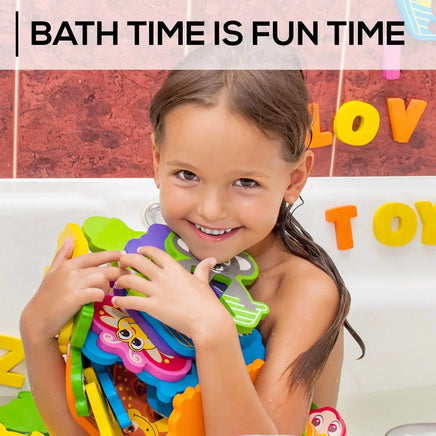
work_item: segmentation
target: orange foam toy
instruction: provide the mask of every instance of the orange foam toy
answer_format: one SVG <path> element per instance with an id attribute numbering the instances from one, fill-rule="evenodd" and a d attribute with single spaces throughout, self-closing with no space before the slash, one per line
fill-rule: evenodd
<path id="1" fill-rule="evenodd" d="M 310 145 L 311 148 L 317 148 L 327 146 L 332 144 L 333 140 L 333 136 L 332 132 L 327 131 L 323 132 L 320 131 L 320 124 L 319 105 L 315 103 L 309 104 L 309 110 L 312 115 L 312 123 L 311 127 L 312 133 L 312 141 Z"/>
<path id="2" fill-rule="evenodd" d="M 325 210 L 325 215 L 326 221 L 334 223 L 336 236 L 337 248 L 340 250 L 345 250 L 350 249 L 354 247 L 353 235 L 352 232 L 351 219 L 357 216 L 357 209 L 355 205 L 347 205 L 329 209 Z"/>
<path id="3" fill-rule="evenodd" d="M 195 388 L 189 387 L 181 394 L 176 395 L 173 400 L 174 409 L 168 420 L 168 431 L 167 436 L 205 436 L 200 387 L 198 384 Z M 264 363 L 262 359 L 257 359 L 247 367 L 252 382 L 255 381 Z"/>
<path id="4" fill-rule="evenodd" d="M 427 105 L 425 101 L 416 99 L 412 99 L 409 103 L 406 110 L 404 99 L 399 98 L 388 98 L 387 101 L 394 141 L 402 143 L 407 143 L 415 129 Z"/>

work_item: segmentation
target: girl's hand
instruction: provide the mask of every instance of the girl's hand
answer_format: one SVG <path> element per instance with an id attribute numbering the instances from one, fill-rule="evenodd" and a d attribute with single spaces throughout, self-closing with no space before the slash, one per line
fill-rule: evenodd
<path id="1" fill-rule="evenodd" d="M 145 246 L 139 249 L 137 254 L 124 254 L 119 261 L 119 265 L 124 268 L 131 267 L 146 276 L 148 280 L 136 275 L 124 275 L 117 280 L 116 287 L 131 289 L 144 294 L 147 298 L 135 296 L 114 297 L 113 302 L 116 306 L 125 309 L 133 309 L 146 312 L 167 325 L 188 336 L 195 342 L 199 336 L 207 332 L 216 332 L 224 322 L 229 321 L 230 315 L 215 295 L 209 285 L 208 279 L 210 270 L 215 266 L 216 262 L 215 258 L 207 258 L 200 262 L 196 268 L 194 274 L 187 272 L 178 262 L 165 252 L 155 247 Z"/>
<path id="2" fill-rule="evenodd" d="M 71 238 L 67 238 L 64 244 L 56 254 L 38 290 L 23 312 L 21 319 L 21 326 L 27 332 L 35 337 L 51 339 L 55 337 L 74 314 L 78 312 L 82 305 L 95 301 L 102 301 L 105 295 L 111 290 L 110 281 L 115 281 L 123 274 L 129 274 L 130 272 L 117 267 L 103 265 L 120 259 L 122 253 L 118 251 L 104 251 L 82 255 L 71 259 L 74 247 L 74 243 Z"/>

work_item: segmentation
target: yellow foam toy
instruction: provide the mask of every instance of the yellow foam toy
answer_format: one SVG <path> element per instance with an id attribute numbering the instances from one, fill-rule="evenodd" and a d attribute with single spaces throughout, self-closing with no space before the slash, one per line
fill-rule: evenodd
<path id="1" fill-rule="evenodd" d="M 415 236 L 417 229 L 417 217 L 415 211 L 409 206 L 405 204 L 396 202 L 390 202 L 392 203 L 387 203 L 378 208 L 373 218 L 373 231 L 376 238 L 382 243 L 389 246 L 403 246 L 410 242 Z M 392 222 L 394 218 L 398 218 L 399 224 L 397 230 L 393 231 L 392 228 Z"/>
<path id="2" fill-rule="evenodd" d="M 12 387 L 19 388 L 23 386 L 25 379 L 25 375 L 12 372 L 10 371 L 24 359 L 24 349 L 21 340 L 18 338 L 2 335 L 0 335 L 0 349 L 7 350 L 9 351 L 0 358 L 0 384 Z"/>
<path id="3" fill-rule="evenodd" d="M 122 436 L 123 434 L 121 429 L 111 409 L 106 401 L 96 374 L 92 367 L 84 368 L 84 376 L 87 383 L 85 387 L 89 402 L 100 433 L 100 435 L 111 436 Z"/>
<path id="4" fill-rule="evenodd" d="M 347 144 L 355 146 L 362 146 L 367 144 L 373 140 L 377 133 L 380 125 L 380 117 L 376 108 L 370 104 L 360 101 L 350 101 L 343 104 L 339 109 L 334 120 L 334 132 L 336 137 L 341 141 Z M 353 125 L 357 117 L 360 117 L 360 124 L 357 129 L 353 129 Z"/>
<path id="5" fill-rule="evenodd" d="M 71 223 L 67 223 L 65 227 L 58 236 L 57 243 L 57 251 L 61 248 L 67 237 L 73 239 L 74 243 L 74 250 L 73 248 L 72 258 L 88 253 L 89 249 L 87 240 L 78 224 Z M 61 353 L 63 354 L 67 354 L 67 345 L 71 337 L 73 326 L 73 319 L 71 319 L 63 328 L 60 333 L 58 339 L 58 346 Z M 47 267 L 45 273 L 47 272 L 49 267 Z"/>
<path id="6" fill-rule="evenodd" d="M 0 436 L 7 436 L 5 435 L 14 436 L 22 436 L 22 434 L 11 431 L 8 431 L 0 422 Z M 30 436 L 44 436 L 42 433 L 35 431 L 33 432 L 32 432 Z"/>
<path id="7" fill-rule="evenodd" d="M 422 236 L 421 240 L 423 244 L 436 245 L 436 202 L 433 206 L 430 201 L 419 201 L 414 203 L 417 210 L 423 225 L 422 232 Z"/>

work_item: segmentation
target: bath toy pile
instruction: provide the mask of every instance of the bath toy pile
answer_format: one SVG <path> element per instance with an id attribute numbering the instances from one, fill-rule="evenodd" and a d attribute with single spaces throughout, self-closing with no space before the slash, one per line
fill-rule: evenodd
<path id="1" fill-rule="evenodd" d="M 195 349 L 190 339 L 145 313 L 132 310 L 126 311 L 112 304 L 112 295 L 107 295 L 103 301 L 83 306 L 79 313 L 64 327 L 59 336 L 59 347 L 66 356 L 67 369 L 66 384 L 68 401 L 71 412 L 79 424 L 92 435 L 120 435 L 124 433 L 141 436 L 148 434 L 180 436 L 187 435 L 193 436 L 204 434 L 201 400 L 195 361 Z M 250 376 L 254 379 L 263 364 L 264 350 L 259 332 L 254 327 L 266 316 L 269 310 L 265 304 L 252 299 L 246 288 L 257 277 L 258 269 L 253 259 L 245 252 L 225 263 L 218 265 L 211 271 L 209 279 L 211 288 L 233 317 L 239 333 L 241 347 Z M 75 246 L 73 256 L 84 254 L 89 251 L 124 250 L 129 253 L 136 253 L 139 246 L 151 245 L 165 250 L 187 270 L 192 273 L 199 262 L 191 253 L 181 238 L 165 225 L 153 224 L 146 233 L 134 231 L 117 218 L 91 217 L 86 220 L 81 228 L 76 224 L 68 224 L 60 235 L 57 243 L 61 246 L 66 236 L 74 238 Z M 113 289 L 113 295 L 143 295 L 127 289 Z"/>

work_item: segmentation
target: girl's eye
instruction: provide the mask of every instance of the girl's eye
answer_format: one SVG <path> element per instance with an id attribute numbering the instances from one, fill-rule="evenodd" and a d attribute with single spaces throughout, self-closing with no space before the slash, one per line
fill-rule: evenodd
<path id="1" fill-rule="evenodd" d="M 258 186 L 258 184 L 255 180 L 247 178 L 242 178 L 235 181 L 235 185 L 238 186 L 245 188 L 252 188 Z"/>
<path id="2" fill-rule="evenodd" d="M 187 170 L 181 170 L 176 173 L 177 177 L 181 179 L 181 180 L 190 181 L 197 181 L 198 179 L 198 178 L 195 173 L 192 172 Z"/>

